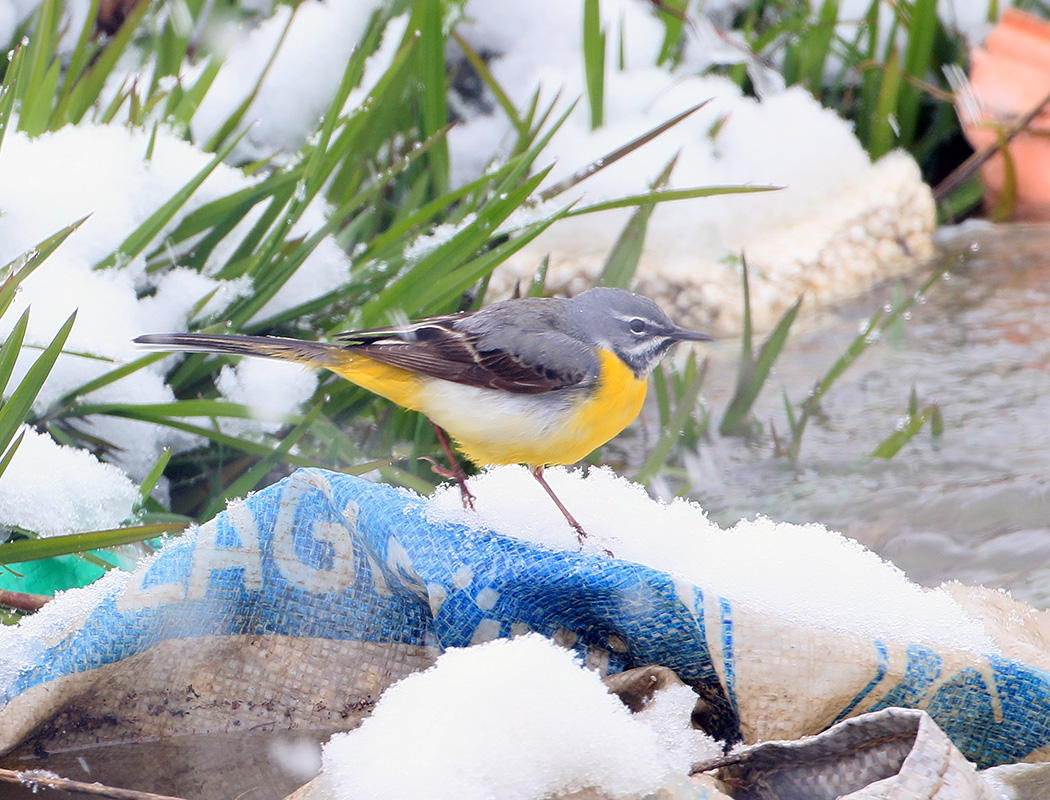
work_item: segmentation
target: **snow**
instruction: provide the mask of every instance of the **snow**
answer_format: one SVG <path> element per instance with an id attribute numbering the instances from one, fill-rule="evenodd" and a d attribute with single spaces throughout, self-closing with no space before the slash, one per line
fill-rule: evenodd
<path id="1" fill-rule="evenodd" d="M 376 0 L 329 0 L 325 2 L 306 0 L 293 9 L 288 5 L 278 5 L 271 17 L 249 31 L 230 31 L 232 43 L 224 64 L 192 120 L 191 128 L 195 141 L 204 142 L 223 125 L 230 114 L 258 88 L 244 119 L 254 123 L 235 155 L 238 160 L 268 157 L 276 151 L 294 152 L 302 146 L 330 104 L 354 50 L 362 40 L 372 13 L 383 6 Z M 347 105 L 354 108 L 366 97 L 368 89 L 389 66 L 408 19 L 404 16 L 386 29 L 380 49 L 369 59 L 361 85 L 351 97 Z M 264 78 L 263 72 L 278 45 L 280 49 Z M 192 82 L 201 66 L 187 72 L 184 78 Z"/>
<path id="2" fill-rule="evenodd" d="M 115 466 L 102 463 L 87 451 L 58 444 L 49 436 L 24 426 L 19 431 L 23 438 L 0 483 L 0 521 L 33 531 L 44 537 L 76 532 L 117 527 L 129 517 L 138 498 L 138 489 L 124 473 Z"/>
<path id="3" fill-rule="evenodd" d="M 773 616 L 799 626 L 852 633 L 879 640 L 919 643 L 981 653 L 998 651 L 980 624 L 971 619 L 946 591 L 927 590 L 909 581 L 903 572 L 858 543 L 820 525 L 779 523 L 760 517 L 724 530 L 709 520 L 700 505 L 679 499 L 666 504 L 651 498 L 644 489 L 606 468 L 592 469 L 585 478 L 581 472 L 552 467 L 543 473 L 553 490 L 589 534 L 583 549 L 597 555 L 609 549 L 617 558 L 644 564 L 678 577 L 745 608 Z M 481 530 L 489 529 L 555 549 L 575 551 L 579 549 L 575 533 L 525 467 L 514 466 L 491 469 L 469 480 L 477 513 L 463 509 L 456 486 L 442 486 L 429 501 L 428 516 L 435 521 L 455 521 Z"/>
<path id="4" fill-rule="evenodd" d="M 136 294 L 146 280 L 144 260 L 139 257 L 120 269 L 93 270 L 91 266 L 119 247 L 125 237 L 208 161 L 208 157 L 172 137 L 158 133 L 153 162 L 143 162 L 147 136 L 121 127 L 79 126 L 31 140 L 20 134 L 7 134 L 0 156 L 0 168 L 6 179 L 0 183 L 0 263 L 5 263 L 79 217 L 90 216 L 23 284 L 11 308 L 0 321 L 0 333 L 6 335 L 24 309 L 31 308 L 26 344 L 46 346 L 68 316 L 76 310 L 78 317 L 62 354 L 34 406 L 43 411 L 62 395 L 139 354 L 130 340 L 159 321 L 185 327 L 188 311 L 208 292 L 224 288 L 220 282 L 201 278 L 196 291 L 189 291 L 184 271 L 177 271 L 180 292 L 168 292 L 161 277 L 156 293 L 167 300 L 162 306 L 155 298 L 140 304 Z M 189 445 L 187 436 L 114 418 L 97 419 L 93 432 L 125 449 L 115 460 L 135 478 L 141 478 L 165 447 Z M 164 383 L 161 365 L 139 371 L 91 396 L 92 401 L 166 402 L 174 398 Z M 190 208 L 248 184 L 233 170 L 219 168 L 204 185 Z M 22 352 L 11 386 L 24 374 L 39 352 L 31 349 Z"/>
<path id="5" fill-rule="evenodd" d="M 689 727 L 689 718 L 697 697 L 687 686 L 667 691 L 636 716 L 605 688 L 597 674 L 581 667 L 568 652 L 536 634 L 445 652 L 430 670 L 410 676 L 384 692 L 371 716 L 355 731 L 335 735 L 323 749 L 323 766 L 318 795 L 335 798 L 403 800 L 425 797 L 435 800 L 535 800 L 594 786 L 611 797 L 641 796 L 685 781 L 691 763 L 721 753 L 712 740 Z"/>
<path id="6" fill-rule="evenodd" d="M 88 587 L 56 593 L 54 600 L 46 604 L 38 611 L 20 620 L 17 625 L 0 625 L 0 691 L 6 691 L 22 671 L 31 665 L 38 664 L 53 645 L 80 628 L 92 613 L 108 599 L 118 596 L 127 585 L 130 573 L 115 569 L 107 572 Z"/>
<path id="7" fill-rule="evenodd" d="M 605 93 L 605 120 L 601 128 L 591 131 L 588 103 L 582 100 L 540 157 L 539 164 L 557 161 L 545 184 L 549 186 L 666 120 L 706 99 L 709 105 L 626 158 L 594 175 L 580 186 L 588 203 L 643 192 L 676 154 L 680 154 L 670 188 L 712 185 L 770 185 L 787 187 L 784 191 L 662 204 L 652 216 L 649 241 L 660 243 L 661 255 L 680 261 L 706 252 L 715 257 L 747 247 L 765 229 L 776 229 L 805 220 L 835 187 L 862 181 L 871 165 L 847 122 L 825 109 L 802 88 L 792 88 L 761 102 L 743 96 L 738 87 L 725 78 L 676 75 L 654 66 L 664 30 L 645 4 L 623 0 L 602 5 L 610 41 L 619 41 L 621 17 L 628 69 L 608 69 Z M 579 39 L 581 5 L 546 0 L 509 10 L 498 0 L 472 0 L 467 14 L 474 23 L 463 31 L 471 46 L 492 48 L 503 54 L 492 61 L 489 69 L 518 106 L 523 105 L 539 82 L 548 100 L 561 89 L 560 110 L 585 93 Z M 506 135 L 507 123 L 501 127 L 484 118 L 468 120 L 450 133 L 454 180 L 463 183 L 479 175 Z M 575 218 L 556 225 L 535 246 L 570 254 L 584 249 L 607 252 L 630 211 Z M 716 137 L 709 132 L 723 118 L 726 122 Z"/>
<path id="8" fill-rule="evenodd" d="M 234 366 L 228 365 L 222 368 L 217 383 L 221 395 L 226 400 L 247 405 L 251 412 L 251 420 L 227 419 L 221 421 L 223 431 L 231 435 L 246 436 L 254 432 L 274 433 L 300 408 L 310 399 L 317 385 L 317 373 L 294 363 L 245 357 Z"/>

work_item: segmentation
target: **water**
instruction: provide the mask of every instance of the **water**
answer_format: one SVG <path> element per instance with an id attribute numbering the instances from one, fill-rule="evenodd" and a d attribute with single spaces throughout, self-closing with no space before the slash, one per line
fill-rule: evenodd
<path id="1" fill-rule="evenodd" d="M 65 778 L 189 799 L 237 798 L 241 800 L 281 800 L 312 778 L 320 764 L 320 741 L 328 739 L 328 733 L 307 734 L 292 732 L 243 731 L 235 734 L 216 734 L 175 737 L 164 741 L 120 743 L 44 754 L 16 750 L 0 759 L 0 767 L 15 770 L 50 770 Z M 35 793 L 30 789 L 0 782 L 0 797 L 4 800 L 27 800 L 40 797 L 71 800 L 91 797 L 86 793 L 46 790 Z"/>
<path id="2" fill-rule="evenodd" d="M 691 493 L 721 525 L 758 514 L 794 522 L 821 522 L 864 543 L 901 567 L 913 580 L 931 586 L 950 579 L 1008 589 L 1015 597 L 1043 608 L 1050 607 L 1050 227 L 1004 227 L 956 230 L 944 245 L 951 272 L 936 283 L 899 329 L 881 337 L 840 379 L 821 404 L 826 416 L 809 424 L 797 466 L 773 455 L 769 419 L 782 435 L 788 429 L 781 388 L 797 403 L 840 355 L 871 313 L 892 299 L 892 286 L 828 315 L 806 332 L 793 334 L 755 409 L 767 432 L 753 442 L 721 437 L 704 444 L 688 465 L 693 487 Z M 915 386 L 921 407 L 935 401 L 944 413 L 945 431 L 937 440 L 925 429 L 890 462 L 867 455 L 906 417 L 911 386 Z M 727 342 L 715 349 L 704 391 L 717 421 L 735 380 L 737 344 Z M 914 276 L 912 291 L 926 273 Z"/>

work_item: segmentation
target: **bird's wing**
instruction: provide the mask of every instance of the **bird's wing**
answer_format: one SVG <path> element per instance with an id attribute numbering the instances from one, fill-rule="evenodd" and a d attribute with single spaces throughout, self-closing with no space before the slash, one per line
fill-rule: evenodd
<path id="1" fill-rule="evenodd" d="M 506 336 L 494 336 L 468 329 L 459 324 L 469 315 L 458 314 L 425 319 L 402 326 L 341 334 L 335 338 L 347 348 L 379 361 L 414 372 L 458 383 L 522 394 L 535 394 L 580 385 L 596 375 L 597 358 L 583 343 L 557 332 L 532 332 L 510 337 L 510 345 L 505 344 Z"/>

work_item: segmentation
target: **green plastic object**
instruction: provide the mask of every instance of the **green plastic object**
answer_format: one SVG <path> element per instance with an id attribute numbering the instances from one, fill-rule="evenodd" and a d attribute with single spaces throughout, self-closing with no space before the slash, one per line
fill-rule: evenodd
<path id="1" fill-rule="evenodd" d="M 71 555 L 63 555 L 51 558 L 13 564 L 6 567 L 0 566 L 0 589 L 12 591 L 51 596 L 57 592 L 88 585 L 106 573 L 104 569 L 77 556 Z M 95 553 L 101 557 L 102 553 Z"/>

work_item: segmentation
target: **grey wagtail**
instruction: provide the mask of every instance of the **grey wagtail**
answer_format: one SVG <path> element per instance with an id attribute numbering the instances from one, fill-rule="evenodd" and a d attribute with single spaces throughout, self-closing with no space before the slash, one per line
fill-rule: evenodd
<path id="1" fill-rule="evenodd" d="M 544 466 L 573 464 L 621 432 L 640 412 L 646 392 L 647 377 L 667 350 L 678 341 L 705 341 L 713 337 L 676 326 L 652 300 L 615 288 L 594 288 L 572 298 L 524 298 L 498 302 L 476 311 L 428 317 L 404 325 L 338 334 L 333 343 L 260 336 L 195 334 L 159 334 L 139 336 L 134 342 L 165 349 L 277 358 L 326 369 L 403 407 L 420 412 L 432 422 L 449 457 L 466 506 L 472 507 L 472 496 L 441 428 L 447 431 L 465 456 L 477 465 L 526 464 L 582 540 L 587 535 L 544 480 Z"/>

